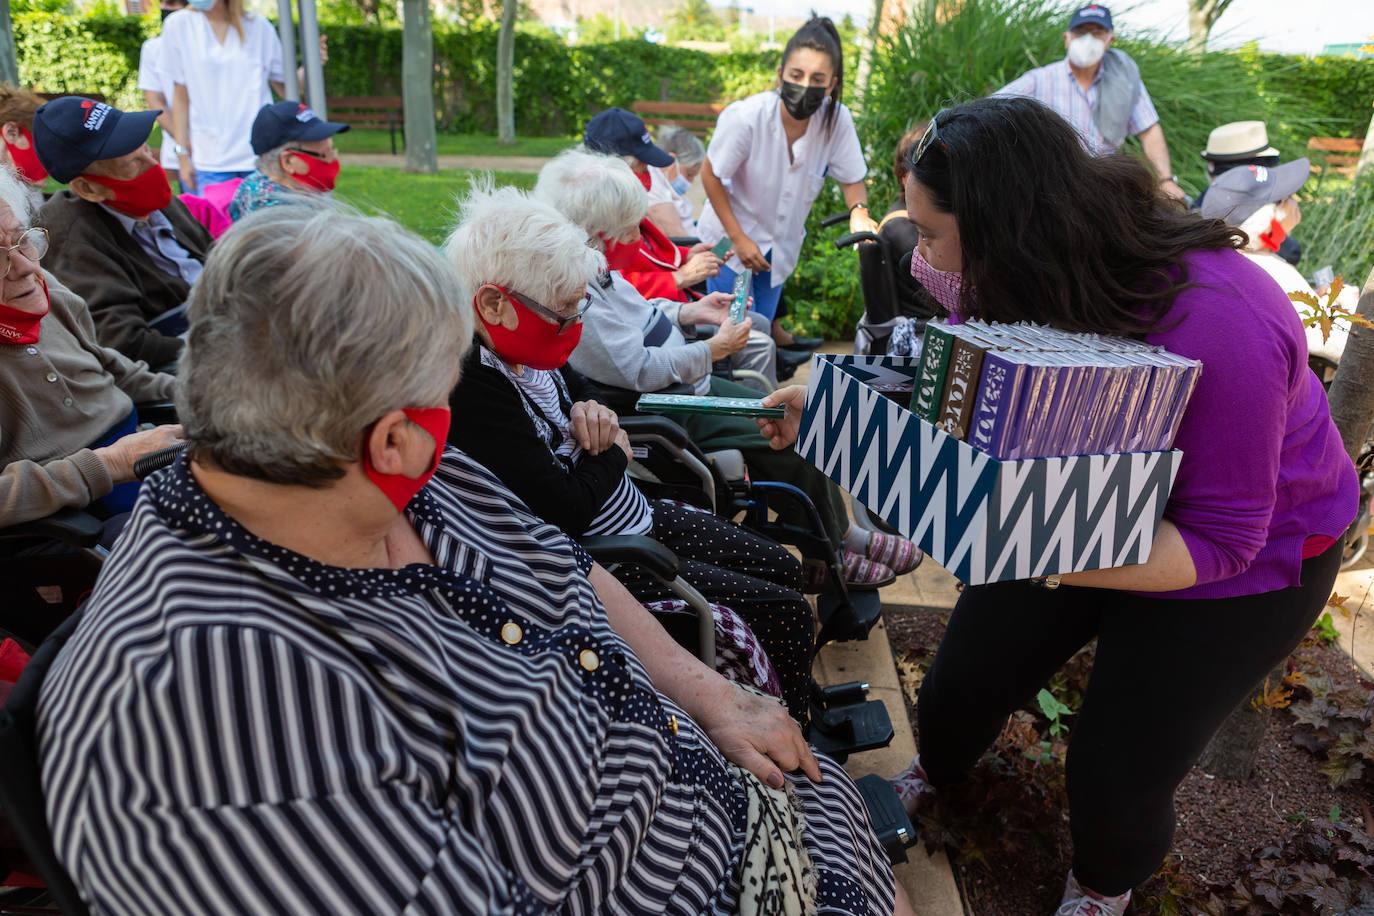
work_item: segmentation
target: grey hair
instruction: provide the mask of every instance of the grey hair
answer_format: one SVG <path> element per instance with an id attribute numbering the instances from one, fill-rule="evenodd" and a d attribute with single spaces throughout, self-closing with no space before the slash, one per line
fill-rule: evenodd
<path id="1" fill-rule="evenodd" d="M 32 216 L 30 197 L 23 183 L 11 166 L 7 164 L 0 167 L 0 202 L 7 206 L 21 226 L 27 227 Z"/>
<path id="2" fill-rule="evenodd" d="M 463 304 L 456 275 L 434 247 L 387 218 L 365 217 L 315 197 L 259 210 L 234 225 L 218 241 L 189 297 L 189 335 L 179 368 L 178 414 L 194 450 L 229 472 L 277 483 L 318 486 L 343 475 L 347 463 L 359 460 L 361 435 L 389 410 L 445 403 L 472 333 L 472 310 Z"/>
<path id="3" fill-rule="evenodd" d="M 283 171 L 280 161 L 280 155 L 290 147 L 293 141 L 288 141 L 258 156 L 255 161 L 255 166 L 257 170 L 275 179 L 282 177 Z"/>
<path id="4" fill-rule="evenodd" d="M 592 237 L 616 238 L 625 235 L 643 219 L 647 208 L 647 192 L 629 166 L 617 156 L 591 152 L 584 148 L 573 148 L 560 153 L 541 168 L 534 191 L 534 197 L 551 205 Z"/>
<path id="5" fill-rule="evenodd" d="M 665 125 L 658 130 L 657 139 L 658 146 L 675 157 L 679 166 L 686 168 L 692 168 L 703 162 L 706 155 L 706 150 L 701 140 L 687 129 L 676 125 Z"/>
<path id="6" fill-rule="evenodd" d="M 588 235 L 551 205 L 511 186 L 494 189 L 490 175 L 472 181 L 468 194 L 457 201 L 458 221 L 443 248 L 459 279 L 462 303 L 470 303 L 482 283 L 496 283 L 551 308 L 578 295 L 605 265 L 604 256 L 588 247 Z"/>

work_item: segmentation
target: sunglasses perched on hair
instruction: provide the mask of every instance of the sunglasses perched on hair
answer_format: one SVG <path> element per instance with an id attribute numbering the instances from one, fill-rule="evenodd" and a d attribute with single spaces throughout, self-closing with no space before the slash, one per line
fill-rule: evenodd
<path id="1" fill-rule="evenodd" d="M 572 315 L 562 315 L 516 292 L 509 290 L 495 283 L 489 284 L 499 290 L 509 298 L 544 318 L 557 326 L 557 334 L 563 334 L 567 328 L 581 320 L 583 316 L 590 307 L 592 300 L 590 293 L 586 293 L 579 301 L 577 309 Z"/>
<path id="2" fill-rule="evenodd" d="M 938 139 L 938 118 L 947 109 L 941 109 L 931 120 L 925 132 L 911 154 L 909 161 L 912 171 L 917 167 L 925 155 Z M 942 143 L 942 147 L 947 149 L 946 145 Z"/>

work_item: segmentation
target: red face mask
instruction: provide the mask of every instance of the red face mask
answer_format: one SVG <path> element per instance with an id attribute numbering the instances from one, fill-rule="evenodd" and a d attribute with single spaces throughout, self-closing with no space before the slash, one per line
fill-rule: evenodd
<path id="1" fill-rule="evenodd" d="M 517 316 L 517 328 L 510 330 L 501 325 L 488 323 L 478 309 L 477 314 L 491 341 L 492 348 L 507 364 L 528 366 L 540 370 L 555 370 L 566 364 L 582 335 L 582 322 L 571 325 L 560 335 L 557 325 L 545 319 L 509 296 L 508 300 L 514 308 Z"/>
<path id="2" fill-rule="evenodd" d="M 21 345 L 34 343 L 39 340 L 41 329 L 40 322 L 48 313 L 50 306 L 50 300 L 46 283 L 40 274 L 38 279 L 42 287 L 45 305 L 40 313 L 25 312 L 0 303 L 0 344 Z"/>
<path id="3" fill-rule="evenodd" d="M 619 271 L 633 270 L 640 255 L 640 243 L 623 244 L 612 240 L 605 240 L 605 253 L 608 269 Z"/>
<path id="4" fill-rule="evenodd" d="M 115 193 L 115 199 L 104 202 L 108 206 L 135 219 L 144 219 L 152 212 L 166 207 L 171 203 L 172 193 L 165 173 L 159 165 L 153 165 L 137 177 L 129 180 L 119 180 L 86 174 L 82 176 L 92 182 L 108 188 Z"/>
<path id="5" fill-rule="evenodd" d="M 48 173 L 41 163 L 37 156 L 31 133 L 23 127 L 19 127 L 20 132 L 28 142 L 28 147 L 22 149 L 4 141 L 11 159 L 20 177 L 29 184 L 42 185 L 48 177 Z"/>
<path id="6" fill-rule="evenodd" d="M 325 161 L 314 154 L 298 150 L 289 151 L 298 156 L 299 160 L 305 163 L 307 170 L 306 174 L 293 174 L 292 178 L 303 186 L 319 192 L 333 191 L 341 165 L 341 160 Z"/>
<path id="7" fill-rule="evenodd" d="M 363 457 L 364 472 L 371 482 L 378 487 L 396 508 L 401 513 L 418 492 L 424 488 L 436 471 L 442 456 L 451 421 L 451 409 L 444 407 L 427 408 L 403 408 L 403 412 L 409 420 L 422 428 L 434 438 L 435 452 L 428 470 L 414 478 L 401 474 L 384 474 L 376 470 L 372 464 L 365 442 Z"/>
<path id="8" fill-rule="evenodd" d="M 644 187 L 646 191 L 650 190 L 652 183 L 652 176 L 647 170 L 642 173 L 635 173 L 640 182 Z"/>

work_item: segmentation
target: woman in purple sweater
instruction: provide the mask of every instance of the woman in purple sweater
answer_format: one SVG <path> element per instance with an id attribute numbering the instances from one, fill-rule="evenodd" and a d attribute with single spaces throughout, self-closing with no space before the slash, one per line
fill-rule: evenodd
<path id="1" fill-rule="evenodd" d="M 1136 336 L 1204 364 L 1176 441 L 1183 460 L 1147 563 L 1064 575 L 1055 582 L 1007 582 L 964 589 L 918 698 L 919 756 L 893 784 L 911 808 L 919 794 L 963 779 L 998 733 L 1009 713 L 1029 701 L 1063 663 L 1093 638 L 1098 640 L 1093 674 L 1069 744 L 1066 777 L 1075 854 L 1059 914 L 1123 913 L 1132 888 L 1150 875 L 1170 848 L 1174 825 L 1173 792 L 1224 719 L 1302 639 L 1328 598 L 1339 565 L 1341 536 L 1356 513 L 1357 482 L 1317 379 L 1308 368 L 1305 332 L 1279 285 L 1237 251 L 1245 237 L 1235 229 L 1179 210 L 1159 195 L 1155 177 L 1131 156 L 1090 158 L 1067 123 L 1033 100 L 997 98 L 975 101 L 941 112 L 913 152 L 906 187 L 908 213 L 921 234 L 915 257 L 955 276 L 959 314 L 998 322 L 1036 321 L 1069 330 Z M 778 447 L 788 438 L 792 417 L 764 430 Z"/>

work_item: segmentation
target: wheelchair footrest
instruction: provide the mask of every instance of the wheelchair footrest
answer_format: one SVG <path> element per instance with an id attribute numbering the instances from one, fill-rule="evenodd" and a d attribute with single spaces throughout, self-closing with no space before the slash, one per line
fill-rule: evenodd
<path id="1" fill-rule="evenodd" d="M 850 754 L 886 746 L 893 740 L 894 730 L 885 705 L 879 700 L 869 700 L 864 702 L 826 708 L 813 707 L 808 739 L 816 751 L 825 754 L 842 763 Z"/>
<path id="2" fill-rule="evenodd" d="M 907 861 L 906 848 L 915 844 L 916 838 L 914 828 L 898 796 L 889 782 L 876 774 L 869 774 L 854 781 L 870 815 L 873 828 L 891 863 L 896 864 Z"/>
<path id="3" fill-rule="evenodd" d="M 869 633 L 882 617 L 882 600 L 878 591 L 849 590 L 847 596 L 833 593 L 824 593 L 817 596 L 817 610 L 821 626 L 817 641 L 819 646 L 830 642 L 867 639 Z"/>

